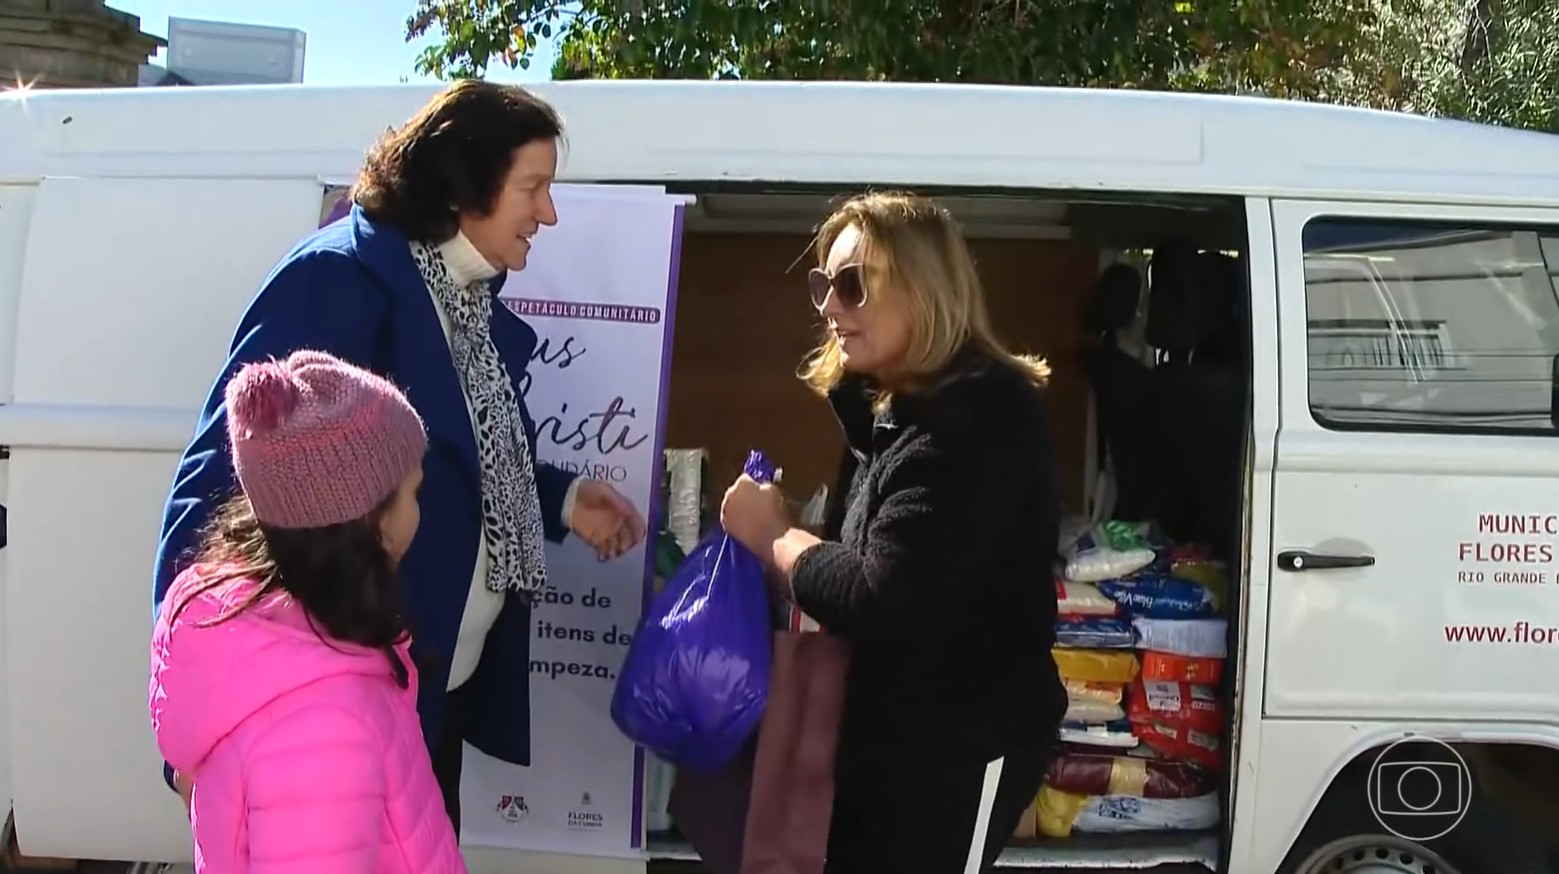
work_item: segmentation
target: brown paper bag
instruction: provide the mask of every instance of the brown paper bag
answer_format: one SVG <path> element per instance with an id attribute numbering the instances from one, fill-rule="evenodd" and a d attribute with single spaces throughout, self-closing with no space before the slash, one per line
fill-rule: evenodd
<path id="1" fill-rule="evenodd" d="M 844 703 L 849 651 L 844 640 L 816 629 L 815 624 L 795 610 L 792 629 L 775 633 L 773 666 L 765 714 L 759 730 L 743 841 L 741 874 L 823 874 L 833 803 L 835 758 Z"/>
<path id="2" fill-rule="evenodd" d="M 702 868 L 710 874 L 739 874 L 743 851 L 743 837 L 746 824 L 756 740 L 748 744 L 737 758 L 723 768 L 706 773 L 677 769 L 668 809 L 678 831 L 691 843 L 701 859 Z"/>

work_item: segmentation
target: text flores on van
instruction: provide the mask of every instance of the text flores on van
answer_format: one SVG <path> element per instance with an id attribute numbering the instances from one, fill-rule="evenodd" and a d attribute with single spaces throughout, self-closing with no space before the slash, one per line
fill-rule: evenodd
<path id="1" fill-rule="evenodd" d="M 752 444 L 782 460 L 793 496 L 831 482 L 840 442 L 829 412 L 793 376 L 818 329 L 801 276 L 812 228 L 838 197 L 870 187 L 906 187 L 941 198 L 966 226 L 999 331 L 1013 348 L 1048 355 L 1055 373 L 1049 393 L 1068 510 L 1085 521 L 1153 521 L 1154 536 L 1198 547 L 1225 569 L 1214 614 L 1226 621 L 1216 677 L 1194 676 L 1219 718 L 1198 742 L 1215 814 L 1190 828 L 1150 816 L 1175 794 L 1143 764 L 1117 764 L 1067 812 L 1039 805 L 1002 860 L 1009 867 L 1133 868 L 1183 862 L 1231 872 L 1539 870 L 1559 841 L 1546 827 L 1559 807 L 1559 630 L 1555 425 L 1559 380 L 1559 142 L 1540 135 L 1322 106 L 1234 98 L 952 86 L 575 82 L 538 86 L 569 124 L 564 182 L 654 184 L 687 195 L 666 445 L 708 448 L 714 488 L 732 478 Z M 144 712 L 149 570 L 168 481 L 239 313 L 277 257 L 316 225 L 324 182 L 352 177 L 366 145 L 430 96 L 417 88 L 259 88 L 7 94 L 0 104 L 0 487 L 10 529 L 0 556 L 5 631 L 1 777 L 22 849 L 42 856 L 187 859 L 185 822 L 160 778 Z M 687 846 L 671 833 L 651 835 L 649 856 L 688 860 Z M 1140 759 L 1163 743 L 1101 753 Z M 1143 683 L 1141 645 L 1132 647 L 1132 683 Z"/>

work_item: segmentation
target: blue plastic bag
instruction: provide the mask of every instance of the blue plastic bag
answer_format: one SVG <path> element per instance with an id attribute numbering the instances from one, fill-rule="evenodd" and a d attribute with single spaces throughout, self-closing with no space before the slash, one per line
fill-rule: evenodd
<path id="1" fill-rule="evenodd" d="M 610 709 L 614 722 L 625 736 L 670 764 L 695 771 L 714 771 L 733 760 L 757 729 L 765 709 L 772 659 L 770 608 L 763 568 L 757 557 L 718 527 L 689 554 L 652 602 L 627 653 L 615 687 Z M 743 471 L 760 483 L 773 482 L 774 467 L 762 453 L 751 452 Z"/>

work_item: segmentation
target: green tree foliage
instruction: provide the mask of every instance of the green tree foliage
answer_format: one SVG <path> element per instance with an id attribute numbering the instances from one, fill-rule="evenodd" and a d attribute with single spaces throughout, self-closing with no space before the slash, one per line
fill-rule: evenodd
<path id="1" fill-rule="evenodd" d="M 539 40 L 560 40 L 553 78 L 831 79 L 1055 85 L 1254 93 L 1450 115 L 1544 129 L 1559 129 L 1559 0 L 420 0 L 407 23 L 408 39 L 435 33 L 439 38 L 419 57 L 418 70 L 442 77 L 481 75 L 493 65 L 528 68 Z"/>
<path id="2" fill-rule="evenodd" d="M 1395 68 L 1401 75 L 1394 94 L 1383 104 L 1389 107 L 1559 133 L 1559 3 L 1554 0 L 1419 0 L 1411 14 L 1399 15 L 1390 27 L 1397 42 Z"/>

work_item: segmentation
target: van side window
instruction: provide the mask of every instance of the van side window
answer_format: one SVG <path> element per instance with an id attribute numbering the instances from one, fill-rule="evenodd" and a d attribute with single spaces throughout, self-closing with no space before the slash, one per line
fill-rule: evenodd
<path id="1" fill-rule="evenodd" d="M 1349 430 L 1554 434 L 1553 401 L 1559 356 L 1559 301 L 1554 282 L 1559 260 L 1559 228 L 1316 218 L 1303 231 L 1308 338 L 1309 401 L 1313 417 L 1326 428 Z"/>

